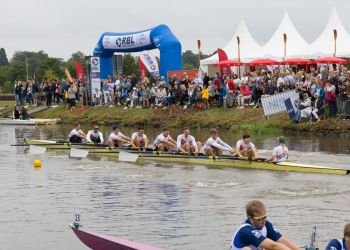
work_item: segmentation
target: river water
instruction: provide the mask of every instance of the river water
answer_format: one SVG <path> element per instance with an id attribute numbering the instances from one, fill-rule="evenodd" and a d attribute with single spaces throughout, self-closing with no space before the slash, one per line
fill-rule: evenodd
<path id="1" fill-rule="evenodd" d="M 68 228 L 68 223 L 73 222 L 75 211 L 80 211 L 83 228 L 89 231 L 118 236 L 171 249 L 228 249 L 234 231 L 245 218 L 244 206 L 249 200 L 258 199 L 264 202 L 268 209 L 269 220 L 278 228 L 280 232 L 301 246 L 308 244 L 313 226 L 317 226 L 317 245 L 322 249 L 332 237 L 341 238 L 344 224 L 350 220 L 350 176 L 341 176 L 250 170 L 227 168 L 218 169 L 197 165 L 183 165 L 167 163 L 146 162 L 142 164 L 121 163 L 102 159 L 85 158 L 81 160 L 69 159 L 66 154 L 48 153 L 38 156 L 30 155 L 25 147 L 11 147 L 10 144 L 21 142 L 24 137 L 42 139 L 66 138 L 69 128 L 61 126 L 31 127 L 0 126 L 0 235 L 1 249 L 87 249 Z M 289 143 L 290 160 L 305 163 L 350 168 L 350 141 L 348 137 L 297 135 L 285 135 Z M 253 140 L 259 150 L 260 156 L 266 156 L 274 146 L 276 134 L 254 135 Z M 226 132 L 219 135 L 231 144 L 242 135 Z M 202 141 L 209 135 L 207 130 L 191 131 Z M 40 159 L 44 165 L 39 171 L 32 167 L 34 159 Z M 154 137 L 158 131 L 147 130 L 149 137 Z M 128 133 L 132 130 L 127 128 L 122 131 Z M 179 131 L 171 131 L 174 135 Z"/>

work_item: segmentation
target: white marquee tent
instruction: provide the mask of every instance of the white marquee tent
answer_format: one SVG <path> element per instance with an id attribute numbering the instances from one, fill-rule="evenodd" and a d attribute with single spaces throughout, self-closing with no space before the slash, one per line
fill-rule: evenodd
<path id="1" fill-rule="evenodd" d="M 237 36 L 240 36 L 240 43 L 241 61 L 246 62 L 258 58 L 269 58 L 277 60 L 283 60 L 284 56 L 284 47 L 283 34 L 287 34 L 286 58 L 300 57 L 312 59 L 322 56 L 333 56 L 334 50 L 334 45 L 333 30 L 337 29 L 337 51 L 336 56 L 346 57 L 350 57 L 350 36 L 343 26 L 334 6 L 327 24 L 319 37 L 310 45 L 307 43 L 297 30 L 286 12 L 283 17 L 277 29 L 269 40 L 264 46 L 260 46 L 252 37 L 243 19 L 242 18 L 231 40 L 222 48 L 226 53 L 229 59 L 238 59 L 238 53 Z M 208 72 L 209 67 L 213 69 L 213 64 L 218 61 L 218 55 L 216 54 L 206 59 L 201 60 L 201 67 L 202 71 Z"/>
<path id="2" fill-rule="evenodd" d="M 283 17 L 277 29 L 272 36 L 268 42 L 263 46 L 260 57 L 263 58 L 269 58 L 279 60 L 283 60 L 284 56 L 284 35 L 285 33 L 287 38 L 286 45 L 286 57 L 298 57 L 302 55 L 309 44 L 307 43 L 297 30 L 293 24 L 287 12 L 285 12 Z"/>
<path id="3" fill-rule="evenodd" d="M 332 12 L 327 24 L 320 35 L 304 52 L 304 57 L 315 58 L 322 56 L 334 56 L 334 39 L 333 30 L 337 30 L 337 39 L 336 46 L 337 44 L 336 56 L 345 57 L 350 57 L 350 36 L 342 24 L 342 23 L 334 6 Z"/>

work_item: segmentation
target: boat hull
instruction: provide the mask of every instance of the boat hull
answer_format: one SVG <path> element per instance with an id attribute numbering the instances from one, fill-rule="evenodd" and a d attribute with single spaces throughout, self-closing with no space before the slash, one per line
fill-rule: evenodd
<path id="1" fill-rule="evenodd" d="M 162 248 L 128 240 L 117 237 L 105 235 L 84 231 L 76 228 L 71 224 L 69 225 L 78 238 L 88 247 L 95 250 L 167 250 L 164 248 Z"/>
<path id="2" fill-rule="evenodd" d="M 156 161 L 175 162 L 189 164 L 193 164 L 206 165 L 218 167 L 232 167 L 250 169 L 297 172 L 308 173 L 331 174 L 344 175 L 348 175 L 350 171 L 346 169 L 316 166 L 291 162 L 281 162 L 277 163 L 269 162 L 265 162 L 263 159 L 250 161 L 248 160 L 236 158 L 224 159 L 224 157 L 220 158 L 215 158 L 203 156 L 201 157 L 170 154 L 154 152 L 150 151 L 150 152 L 126 151 L 133 153 L 139 153 L 139 160 L 149 160 Z M 103 146 L 98 148 L 95 144 L 77 145 L 66 143 L 56 143 L 55 141 L 35 140 L 27 140 L 26 143 L 30 145 L 38 145 L 45 146 L 48 150 L 53 149 L 69 150 L 72 147 L 88 150 L 90 155 L 95 155 L 106 156 L 110 158 L 118 158 L 118 152 L 121 150 Z"/>

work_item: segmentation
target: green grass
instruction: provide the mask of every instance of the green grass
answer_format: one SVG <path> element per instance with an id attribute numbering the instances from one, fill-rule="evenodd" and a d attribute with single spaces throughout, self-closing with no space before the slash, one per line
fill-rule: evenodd
<path id="1" fill-rule="evenodd" d="M 34 116 L 38 118 L 61 118 L 61 122 L 67 124 L 71 124 L 77 121 L 88 124 L 95 123 L 102 125 L 118 124 L 124 126 L 132 126 L 130 127 L 143 126 L 181 128 L 188 126 L 194 128 L 216 128 L 228 130 L 235 132 L 245 132 L 255 134 L 276 134 L 280 133 L 284 130 L 303 132 L 320 133 L 350 133 L 350 122 L 335 119 L 323 121 L 319 123 L 313 123 L 305 122 L 298 124 L 292 123 L 287 114 L 282 114 L 274 116 L 267 120 L 262 115 L 260 109 L 247 108 L 242 110 L 232 109 L 214 108 L 207 110 L 173 108 L 165 110 L 143 109 L 129 109 L 125 110 L 121 107 L 88 107 L 78 108 L 72 111 L 67 109 L 64 105 L 60 105 L 56 108 L 46 110 Z"/>

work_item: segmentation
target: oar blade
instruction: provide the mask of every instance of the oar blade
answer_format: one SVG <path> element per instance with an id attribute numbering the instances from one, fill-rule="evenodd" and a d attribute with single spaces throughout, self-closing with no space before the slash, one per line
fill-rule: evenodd
<path id="1" fill-rule="evenodd" d="M 136 162 L 139 156 L 138 154 L 134 153 L 129 153 L 124 151 L 120 151 L 118 156 L 118 160 L 120 161 L 129 162 Z"/>
<path id="2" fill-rule="evenodd" d="M 33 155 L 37 155 L 44 154 L 46 151 L 46 147 L 42 147 L 33 145 L 30 145 L 29 153 Z"/>
<path id="3" fill-rule="evenodd" d="M 87 157 L 87 156 L 89 152 L 89 151 L 81 149 L 73 148 L 71 148 L 70 153 L 70 157 L 75 158 L 83 158 Z"/>

